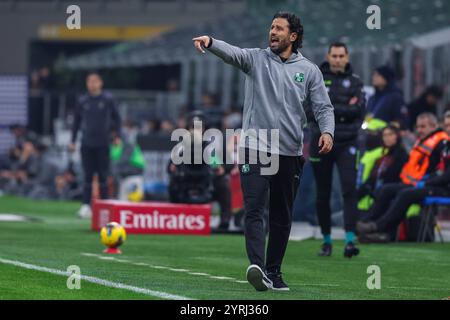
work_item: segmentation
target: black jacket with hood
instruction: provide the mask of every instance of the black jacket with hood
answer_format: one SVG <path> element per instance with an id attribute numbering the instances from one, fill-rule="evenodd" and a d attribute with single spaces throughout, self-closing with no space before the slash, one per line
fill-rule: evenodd
<path id="1" fill-rule="evenodd" d="M 366 101 L 363 89 L 363 84 L 360 78 L 354 74 L 351 64 L 347 64 L 344 72 L 334 73 L 331 71 L 329 62 L 325 62 L 320 67 L 328 93 L 330 99 L 334 107 L 335 121 L 335 134 L 334 139 L 335 143 L 342 143 L 353 142 L 357 139 L 358 133 L 364 118 Z M 310 109 L 308 107 L 307 112 L 312 132 L 312 143 L 316 143 L 320 136 L 320 132 L 316 122 L 313 117 Z M 350 105 L 350 100 L 354 97 L 359 98 L 355 104 Z"/>

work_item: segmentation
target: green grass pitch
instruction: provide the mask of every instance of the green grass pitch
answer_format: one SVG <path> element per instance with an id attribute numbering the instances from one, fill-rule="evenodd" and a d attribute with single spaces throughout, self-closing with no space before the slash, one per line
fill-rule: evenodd
<path id="1" fill-rule="evenodd" d="M 74 214 L 79 207 L 78 203 L 37 201 L 3 196 L 0 200 L 0 213 L 17 213 L 41 219 L 35 222 L 0 222 L 0 259 L 65 271 L 70 264 L 79 266 L 83 275 L 157 292 L 195 299 L 440 299 L 450 297 L 450 244 L 417 244 L 361 245 L 361 255 L 351 260 L 345 260 L 342 255 L 343 242 L 335 241 L 333 257 L 322 258 L 315 255 L 321 243 L 317 240 L 293 241 L 289 243 L 283 267 L 284 277 L 291 288 L 290 292 L 257 292 L 245 281 L 245 271 L 248 264 L 242 235 L 187 236 L 130 235 L 122 248 L 122 255 L 104 259 L 103 248 L 97 233 L 90 230 L 90 222 L 77 219 Z M 69 290 L 66 285 L 67 277 L 42 271 L 28 269 L 0 262 L 0 299 L 161 299 L 161 296 L 136 292 L 81 280 L 81 290 Z M 369 290 L 366 285 L 369 265 L 378 265 L 381 270 L 381 290 Z"/>

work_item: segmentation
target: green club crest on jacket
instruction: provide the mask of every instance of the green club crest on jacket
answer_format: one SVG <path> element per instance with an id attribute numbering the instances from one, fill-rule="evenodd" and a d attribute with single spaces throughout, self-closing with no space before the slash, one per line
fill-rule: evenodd
<path id="1" fill-rule="evenodd" d="M 295 81 L 300 83 L 304 82 L 304 73 L 301 73 L 297 72 L 294 77 L 294 79 Z"/>

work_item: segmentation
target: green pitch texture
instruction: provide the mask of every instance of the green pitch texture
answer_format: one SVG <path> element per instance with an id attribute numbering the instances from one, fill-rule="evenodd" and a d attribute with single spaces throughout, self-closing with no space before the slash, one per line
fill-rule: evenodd
<path id="1" fill-rule="evenodd" d="M 238 235 L 187 236 L 130 235 L 122 248 L 123 254 L 113 258 L 124 259 L 127 263 L 110 260 L 102 260 L 97 257 L 85 256 L 80 253 L 102 254 L 103 247 L 96 232 L 90 231 L 90 222 L 76 218 L 75 213 L 79 207 L 79 203 L 38 201 L 4 196 L 0 200 L 0 213 L 17 213 L 41 219 L 35 222 L 0 222 L 0 258 L 65 271 L 69 265 L 79 265 L 82 274 L 128 285 L 195 299 L 442 299 L 450 296 L 450 245 L 404 243 L 384 245 L 361 245 L 361 255 L 351 260 L 342 257 L 343 242 L 335 241 L 333 257 L 323 258 L 316 255 L 320 245 L 318 240 L 293 241 L 289 243 L 283 267 L 284 278 L 291 288 L 291 292 L 256 292 L 249 284 L 235 282 L 245 280 L 245 271 L 248 265 L 244 247 L 244 237 Z M 0 263 L 0 299 L 155 299 L 159 298 L 124 290 L 81 281 L 81 290 L 69 290 L 66 286 L 66 277 Z M 378 265 L 381 269 L 381 290 L 370 290 L 366 287 L 367 269 L 371 265 Z M 175 271 L 136 265 L 132 263 L 145 263 L 152 266 L 160 266 L 217 276 L 229 277 L 235 280 L 215 279 L 199 275 L 192 275 L 185 271 Z"/>

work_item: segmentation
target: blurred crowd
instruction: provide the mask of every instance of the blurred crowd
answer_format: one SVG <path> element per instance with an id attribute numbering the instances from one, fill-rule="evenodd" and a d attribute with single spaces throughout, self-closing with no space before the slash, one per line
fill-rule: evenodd
<path id="1" fill-rule="evenodd" d="M 435 85 L 427 87 L 420 96 L 407 105 L 401 90 L 396 85 L 397 81 L 395 71 L 390 66 L 381 66 L 373 72 L 371 85 L 375 90 L 373 95 L 367 100 L 365 120 L 360 131 L 360 160 L 363 165 L 373 150 L 380 148 L 384 149 L 375 159 L 372 170 L 368 172 L 359 172 L 358 191 L 359 209 L 368 210 L 370 206 L 365 206 L 364 201 L 368 196 L 373 197 L 382 184 L 399 181 L 401 168 L 407 162 L 410 150 L 419 137 L 416 126 L 418 118 L 425 113 L 435 115 L 439 120 L 439 126 L 449 132 L 450 128 L 450 104 L 443 108 L 437 108 L 445 94 L 441 86 Z M 42 142 L 40 138 L 20 125 L 13 125 L 10 129 L 15 138 L 15 143 L 8 155 L 0 160 L 0 192 L 38 199 L 80 200 L 82 196 L 83 174 L 80 163 L 69 161 L 69 165 L 62 170 L 47 151 L 50 146 Z M 202 96 L 201 104 L 193 108 L 183 108 L 176 119 L 168 118 L 130 119 L 122 120 L 120 136 L 114 136 L 111 140 L 110 160 L 112 165 L 110 169 L 110 194 L 120 199 L 121 185 L 125 177 L 142 177 L 146 164 L 137 141 L 138 136 L 169 135 L 177 128 L 191 128 L 193 116 L 197 115 L 207 126 L 203 129 L 214 128 L 222 130 L 240 128 L 242 123 L 242 107 L 237 106 L 224 110 L 220 107 L 219 100 L 213 93 L 206 93 Z M 227 230 L 230 220 L 230 199 L 236 191 L 231 189 L 230 180 L 212 179 L 212 200 L 218 200 L 222 208 L 221 226 Z M 236 175 L 236 166 L 227 167 L 217 163 L 212 175 L 226 178 L 232 174 Z M 172 177 L 176 170 L 169 166 L 168 173 Z M 308 156 L 308 141 L 305 143 L 305 156 Z M 145 195 L 140 195 L 137 200 L 145 199 Z M 41 76 L 47 75 L 44 69 Z M 387 162 L 385 155 L 390 155 Z"/>
<path id="2" fill-rule="evenodd" d="M 52 161 L 50 155 L 46 152 L 49 146 L 42 142 L 42 140 L 32 132 L 29 132 L 24 126 L 18 125 L 13 125 L 10 128 L 15 138 L 15 144 L 10 150 L 8 156 L 1 159 L 0 166 L 0 188 L 4 193 L 11 194 L 37 199 L 79 199 L 80 194 L 79 181 L 75 169 L 71 166 L 63 170 L 59 170 L 57 165 Z"/>

